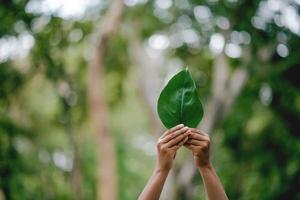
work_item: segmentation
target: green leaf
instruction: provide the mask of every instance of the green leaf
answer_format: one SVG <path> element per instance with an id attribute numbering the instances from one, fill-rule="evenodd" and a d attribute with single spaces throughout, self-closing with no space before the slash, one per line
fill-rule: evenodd
<path id="1" fill-rule="evenodd" d="M 158 100 L 157 107 L 157 111 L 162 122 L 167 129 L 171 128 L 179 124 L 183 124 L 189 127 L 196 128 L 203 116 L 203 108 L 201 103 L 198 97 L 195 84 L 187 68 L 174 75 L 164 88 L 161 93 Z"/>

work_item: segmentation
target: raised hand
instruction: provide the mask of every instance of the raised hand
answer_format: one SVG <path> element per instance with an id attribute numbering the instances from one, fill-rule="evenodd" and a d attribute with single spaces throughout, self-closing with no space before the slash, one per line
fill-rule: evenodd
<path id="1" fill-rule="evenodd" d="M 158 157 L 157 168 L 160 170 L 170 170 L 172 166 L 174 158 L 175 158 L 176 152 L 188 139 L 190 132 L 189 128 L 184 126 L 183 124 L 180 124 L 168 130 L 158 139 L 157 146 Z"/>
<path id="2" fill-rule="evenodd" d="M 191 132 L 187 141 L 184 145 L 192 151 L 194 159 L 194 161 L 198 169 L 202 176 L 207 194 L 209 200 L 228 200 L 228 197 L 227 197 L 224 189 L 221 182 L 218 177 L 211 162 L 210 161 L 210 139 L 208 135 L 202 131 L 195 129 L 190 129 Z"/>
<path id="3" fill-rule="evenodd" d="M 158 139 L 157 146 L 157 165 L 153 173 L 144 189 L 140 195 L 139 194 L 138 200 L 158 200 L 160 196 L 163 186 L 170 170 L 173 164 L 174 158 L 175 160 L 176 151 L 188 140 L 188 136 L 190 133 L 189 127 L 184 127 L 183 123 L 168 130 Z"/>
<path id="4" fill-rule="evenodd" d="M 192 151 L 194 158 L 195 163 L 197 167 L 201 167 L 206 166 L 210 164 L 210 151 L 209 153 L 210 147 L 210 139 L 208 135 L 202 131 L 195 129 L 190 128 L 191 134 L 190 132 L 189 138 L 185 144 L 183 145 Z"/>

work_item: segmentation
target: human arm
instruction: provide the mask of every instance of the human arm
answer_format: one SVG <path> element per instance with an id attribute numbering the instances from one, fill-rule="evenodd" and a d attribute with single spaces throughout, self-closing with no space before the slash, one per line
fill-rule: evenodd
<path id="1" fill-rule="evenodd" d="M 210 139 L 208 135 L 202 131 L 195 129 L 191 129 L 191 133 L 188 140 L 184 145 L 192 151 L 195 163 L 203 179 L 208 198 L 210 200 L 228 200 L 227 196 L 220 180 L 216 173 L 214 168 L 210 160 Z"/>
<path id="2" fill-rule="evenodd" d="M 159 139 L 157 143 L 157 163 L 153 173 L 141 194 L 137 200 L 158 200 L 162 191 L 165 182 L 169 172 L 172 167 L 175 158 L 176 152 L 187 140 L 190 133 L 188 128 L 181 124 L 165 132 Z"/>

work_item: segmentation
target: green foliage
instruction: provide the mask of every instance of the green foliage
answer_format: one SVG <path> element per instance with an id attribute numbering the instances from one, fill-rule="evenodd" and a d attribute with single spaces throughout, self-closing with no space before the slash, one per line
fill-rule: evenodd
<path id="1" fill-rule="evenodd" d="M 162 122 L 166 128 L 171 128 L 179 124 L 183 124 L 190 127 L 196 128 L 203 116 L 203 108 L 198 96 L 196 87 L 194 82 L 187 68 L 173 76 L 162 91 L 159 97 L 157 105 L 157 111 Z"/>
<path id="2" fill-rule="evenodd" d="M 231 79 L 233 70 L 246 67 L 249 73 L 247 82 L 223 120 L 217 119 L 211 134 L 212 148 L 212 158 L 230 199 L 245 200 L 257 199 L 268 200 L 300 199 L 299 189 L 300 181 L 300 125 L 300 113 L 299 52 L 300 38 L 293 28 L 293 22 L 299 18 L 299 1 L 241 0 L 198 1 L 194 0 L 182 0 L 168 1 L 158 0 L 156 1 L 123 1 L 130 5 L 126 6 L 121 24 L 105 51 L 105 95 L 108 105 L 110 128 L 115 140 L 117 155 L 119 186 L 119 199 L 123 200 L 136 199 L 151 173 L 155 160 L 155 141 L 159 127 L 153 127 L 155 120 L 144 97 L 140 81 L 149 74 L 141 74 L 141 66 L 136 66 L 130 52 L 132 42 L 141 41 L 151 59 L 159 61 L 163 57 L 167 64 L 155 75 L 159 76 L 169 69 L 170 60 L 189 66 L 198 89 L 196 89 L 190 75 L 183 71 L 178 75 L 174 85 L 169 86 L 162 102 L 169 107 L 173 105 L 171 122 L 164 122 L 167 128 L 182 123 L 191 126 L 196 126 L 203 115 L 196 93 L 202 97 L 203 105 L 207 104 L 212 94 L 214 66 L 224 64 L 217 59 L 219 55 L 211 52 L 211 37 L 216 34 L 223 36 L 224 42 L 221 52 L 228 67 L 226 72 Z M 84 18 L 63 18 L 54 12 L 29 13 L 27 6 L 30 0 L 3 0 L 0 5 L 0 184 L 0 196 L 8 200 L 46 199 L 96 199 L 97 147 L 95 143 L 95 136 L 90 134 L 86 94 L 86 74 L 89 60 L 93 52 L 95 37 L 102 20 L 102 13 L 106 13 L 109 1 L 104 1 L 88 9 Z M 193 122 L 180 120 L 180 101 L 177 97 L 183 94 L 188 88 L 198 105 L 189 114 Z M 177 199 L 194 200 L 205 196 L 200 176 L 194 176 L 193 181 L 194 188 L 178 188 Z M 33 38 L 33 47 L 21 57 L 14 51 L 11 56 L 2 58 L 14 45 L 1 46 L 5 43 L 19 40 L 25 33 Z M 228 56 L 228 43 L 240 47 L 241 55 L 235 58 Z M 156 49 L 149 46 L 152 35 L 160 35 L 154 45 L 166 44 L 166 49 Z M 241 32 L 250 38 L 247 43 L 240 42 Z M 164 109 L 157 109 L 164 121 L 168 114 Z M 279 55 L 280 45 L 286 50 L 286 55 Z M 226 82 L 231 88 L 235 88 L 237 82 Z M 183 86 L 185 76 L 189 81 Z M 183 164 L 183 159 L 178 161 L 179 166 Z M 197 6 L 201 12 L 196 16 Z M 156 137 L 149 134 L 155 130 Z M 278 7 L 277 3 L 288 5 Z M 17 47 L 21 49 L 23 45 L 18 43 Z M 184 99 L 190 109 L 190 102 Z M 283 8 L 291 9 L 282 13 Z M 175 96 L 174 102 L 168 100 Z M 80 181 L 80 188 L 76 187 Z M 194 193 L 201 190 L 201 194 Z"/>
<path id="3" fill-rule="evenodd" d="M 0 64 L 0 80 L 1 84 L 0 91 L 0 99 L 4 101 L 7 100 L 9 100 L 11 96 L 12 96 L 11 91 L 15 91 L 15 92 L 23 85 L 21 84 L 25 81 L 22 79 L 24 79 L 20 73 L 20 72 L 13 68 L 8 64 Z"/>

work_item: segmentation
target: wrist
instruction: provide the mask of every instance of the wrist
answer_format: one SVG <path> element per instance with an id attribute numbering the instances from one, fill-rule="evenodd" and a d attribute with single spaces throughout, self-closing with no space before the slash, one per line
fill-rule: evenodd
<path id="1" fill-rule="evenodd" d="M 208 161 L 207 163 L 200 165 L 197 166 L 200 171 L 208 170 L 212 170 L 213 169 L 213 165 L 212 165 L 211 161 Z"/>
<path id="2" fill-rule="evenodd" d="M 159 175 L 163 175 L 167 176 L 170 170 L 171 169 L 165 168 L 156 167 L 154 170 L 154 173 Z"/>
<path id="3" fill-rule="evenodd" d="M 158 165 L 156 165 L 154 172 L 157 173 L 168 174 L 171 169 L 170 167 L 165 167 Z"/>

